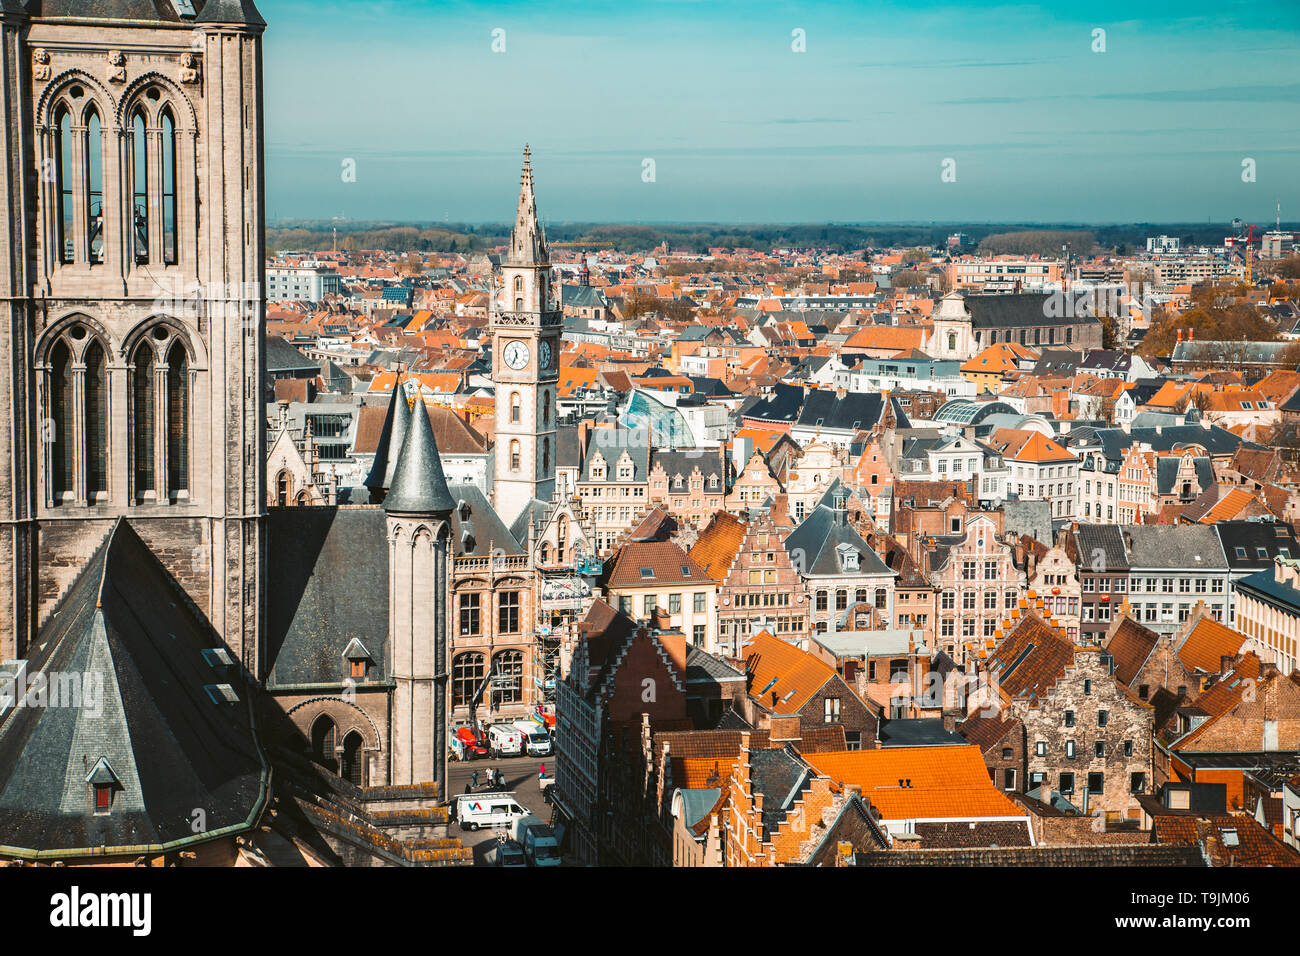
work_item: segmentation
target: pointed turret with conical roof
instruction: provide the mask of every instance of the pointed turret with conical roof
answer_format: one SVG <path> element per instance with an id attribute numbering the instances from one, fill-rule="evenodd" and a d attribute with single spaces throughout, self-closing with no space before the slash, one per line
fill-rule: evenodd
<path id="1" fill-rule="evenodd" d="M 404 440 L 396 457 L 396 466 L 384 507 L 389 514 L 449 514 L 455 505 L 448 489 L 430 420 L 421 392 L 417 391 L 414 405 L 409 411 L 410 419 Z"/>
<path id="2" fill-rule="evenodd" d="M 525 266 L 548 265 L 549 260 L 544 231 L 538 220 L 531 165 L 531 151 L 526 143 L 524 151 L 524 163 L 521 176 L 521 189 L 517 209 L 517 213 L 505 262 L 511 265 Z"/>
<path id="3" fill-rule="evenodd" d="M 377 443 L 374 461 L 364 484 L 371 492 L 371 500 L 376 503 L 382 500 L 383 492 L 391 488 L 398 456 L 408 431 L 411 418 L 411 410 L 399 371 L 393 391 L 382 431 Z"/>

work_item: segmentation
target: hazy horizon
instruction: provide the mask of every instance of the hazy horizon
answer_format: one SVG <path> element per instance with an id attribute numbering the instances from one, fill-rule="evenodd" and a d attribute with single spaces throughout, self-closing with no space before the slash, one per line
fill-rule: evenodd
<path id="1" fill-rule="evenodd" d="M 513 213 L 523 143 L 531 143 L 540 213 L 551 222 L 653 224 L 1104 224 L 1272 221 L 1280 198 L 1283 220 L 1300 209 L 1300 85 L 1284 68 L 1300 51 L 1300 8 L 1267 9 L 1258 3 L 1154 0 L 1102 0 L 1080 14 L 1066 4 L 981 4 L 956 0 L 862 5 L 832 2 L 764 6 L 725 0 L 646 3 L 576 0 L 540 6 L 509 0 L 377 0 L 363 5 L 336 0 L 258 0 L 269 25 L 265 41 L 268 220 L 327 219 L 479 223 L 507 222 Z M 1249 160 L 1255 181 L 1243 181 L 1243 163 Z"/>

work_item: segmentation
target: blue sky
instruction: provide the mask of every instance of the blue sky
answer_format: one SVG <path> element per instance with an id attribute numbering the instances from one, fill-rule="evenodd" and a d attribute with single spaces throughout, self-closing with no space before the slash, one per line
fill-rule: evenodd
<path id="1" fill-rule="evenodd" d="M 1284 220 L 1300 220 L 1300 9 L 1293 0 L 1007 4 L 964 2 L 749 3 L 707 0 L 518 3 L 411 0 L 258 0 L 265 19 L 268 216 L 500 223 L 512 217 L 522 144 L 532 145 L 540 211 L 548 220 L 642 222 L 1191 221 L 1271 221 L 1279 198 Z M 1254 159 L 1255 183 L 1242 182 L 1242 162 Z M 343 161 L 355 160 L 356 182 L 343 182 Z M 955 182 L 940 181 L 946 159 L 954 160 Z M 494 30 L 504 30 L 505 52 L 493 52 Z M 1097 29 L 1104 30 L 1105 52 L 1093 52 Z M 654 161 L 654 182 L 642 180 L 646 159 Z M 803 31 L 805 52 L 793 51 L 795 30 Z"/>

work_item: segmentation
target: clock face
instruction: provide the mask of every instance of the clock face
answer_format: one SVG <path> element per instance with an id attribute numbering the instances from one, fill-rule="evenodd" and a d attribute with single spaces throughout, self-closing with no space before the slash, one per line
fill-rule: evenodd
<path id="1" fill-rule="evenodd" d="M 549 342 L 542 341 L 539 348 L 540 364 L 541 368 L 545 369 L 549 369 L 551 364 L 551 347 Z"/>
<path id="2" fill-rule="evenodd" d="M 528 346 L 522 342 L 515 341 L 510 343 L 504 348 L 503 357 L 507 366 L 514 370 L 520 370 L 526 367 L 529 361 L 530 353 Z"/>

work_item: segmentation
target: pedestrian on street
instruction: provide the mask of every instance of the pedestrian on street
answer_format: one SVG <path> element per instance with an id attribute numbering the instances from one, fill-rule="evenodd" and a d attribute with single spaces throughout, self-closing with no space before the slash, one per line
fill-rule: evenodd
<path id="1" fill-rule="evenodd" d="M 472 773 L 471 777 L 474 787 L 477 788 L 478 784 L 478 771 L 476 768 Z"/>
<path id="2" fill-rule="evenodd" d="M 545 764 L 543 762 L 539 768 L 539 781 L 545 776 L 546 772 Z"/>

